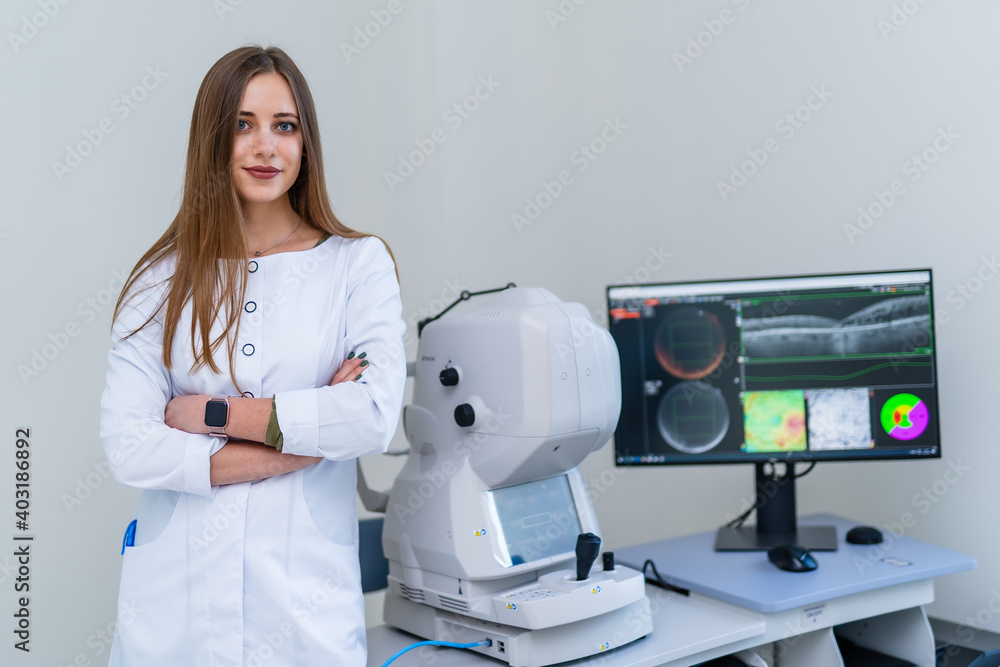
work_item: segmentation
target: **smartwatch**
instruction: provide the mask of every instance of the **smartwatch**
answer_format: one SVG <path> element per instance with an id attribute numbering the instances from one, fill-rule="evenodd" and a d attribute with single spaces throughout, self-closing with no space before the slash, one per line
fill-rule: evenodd
<path id="1" fill-rule="evenodd" d="M 216 395 L 211 397 L 206 404 L 204 421 L 209 430 L 209 434 L 224 436 L 226 435 L 225 428 L 228 423 L 228 417 L 229 409 L 228 396 L 222 395 Z"/>

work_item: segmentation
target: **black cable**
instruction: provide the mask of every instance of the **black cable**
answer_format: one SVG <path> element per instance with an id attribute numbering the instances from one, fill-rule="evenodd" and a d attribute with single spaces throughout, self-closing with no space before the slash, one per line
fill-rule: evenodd
<path id="1" fill-rule="evenodd" d="M 797 479 L 802 477 L 812 471 L 816 464 L 816 461 L 812 461 L 809 466 L 806 470 L 800 473 L 793 473 L 793 479 Z"/>
<path id="2" fill-rule="evenodd" d="M 690 596 L 690 591 L 686 589 L 678 587 L 669 583 L 664 580 L 657 570 L 655 564 L 651 559 L 647 559 L 643 565 L 642 570 L 643 575 L 646 582 L 685 596 Z M 646 571 L 647 567 L 651 567 L 655 579 L 646 578 Z"/>
<path id="3" fill-rule="evenodd" d="M 463 290 L 458 298 L 436 315 L 425 319 L 418 322 L 418 337 L 420 336 L 424 327 L 431 322 L 441 317 L 460 302 L 468 300 L 472 297 L 481 295 L 503 291 L 507 289 L 516 287 L 515 283 L 511 282 L 503 287 L 473 292 L 467 290 Z"/>
<path id="4" fill-rule="evenodd" d="M 816 461 L 811 461 L 808 468 L 800 473 L 796 473 L 794 469 L 795 463 L 785 463 L 786 468 L 785 473 L 782 477 L 778 477 L 775 473 L 775 469 L 774 462 L 765 462 L 765 465 L 771 465 L 771 473 L 765 473 L 765 479 L 779 483 L 797 479 L 802 477 L 812 471 L 816 464 Z M 759 494 L 755 494 L 755 499 L 753 504 L 744 513 L 727 523 L 725 527 L 735 529 L 741 527 L 758 506 L 759 502 Z M 791 475 L 789 475 L 789 470 L 791 470 Z"/>

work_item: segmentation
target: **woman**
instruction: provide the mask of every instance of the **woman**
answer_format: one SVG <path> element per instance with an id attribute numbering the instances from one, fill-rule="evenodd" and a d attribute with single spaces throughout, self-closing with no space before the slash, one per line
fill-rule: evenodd
<path id="1" fill-rule="evenodd" d="M 116 306 L 107 386 L 102 399 L 101 437 L 117 481 L 144 489 L 137 508 L 133 539 L 127 536 L 119 597 L 119 621 L 111 656 L 111 665 L 365 665 L 364 615 L 357 558 L 355 457 L 385 450 L 397 424 L 405 375 L 400 297 L 393 259 L 380 239 L 348 229 L 334 217 L 326 194 L 316 114 L 304 77 L 280 48 L 244 47 L 227 54 L 210 69 L 198 91 L 191 125 L 183 198 L 175 220 L 135 267 Z"/>

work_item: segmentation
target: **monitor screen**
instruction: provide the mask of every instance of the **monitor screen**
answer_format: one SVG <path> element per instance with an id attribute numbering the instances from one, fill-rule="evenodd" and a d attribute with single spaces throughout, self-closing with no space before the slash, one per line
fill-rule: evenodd
<path id="1" fill-rule="evenodd" d="M 616 464 L 637 465 L 916 458 L 940 457 L 931 271 L 921 270 L 614 286 L 607 289 L 610 329 L 621 355 L 622 410 L 615 438 Z"/>

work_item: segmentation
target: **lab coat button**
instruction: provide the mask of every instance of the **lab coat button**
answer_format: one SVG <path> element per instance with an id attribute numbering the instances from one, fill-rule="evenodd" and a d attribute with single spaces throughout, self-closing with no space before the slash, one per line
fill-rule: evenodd
<path id="1" fill-rule="evenodd" d="M 245 356 L 250 356 L 255 353 L 255 348 L 252 344 L 248 343 L 242 347 L 242 351 Z"/>
<path id="2" fill-rule="evenodd" d="M 251 260 L 248 265 L 248 269 L 250 273 L 253 273 L 257 271 L 258 267 L 258 263 L 255 261 Z"/>
<path id="3" fill-rule="evenodd" d="M 257 307 L 256 303 L 252 301 L 248 301 L 245 305 L 245 311 L 249 313 L 251 313 L 255 311 Z"/>

